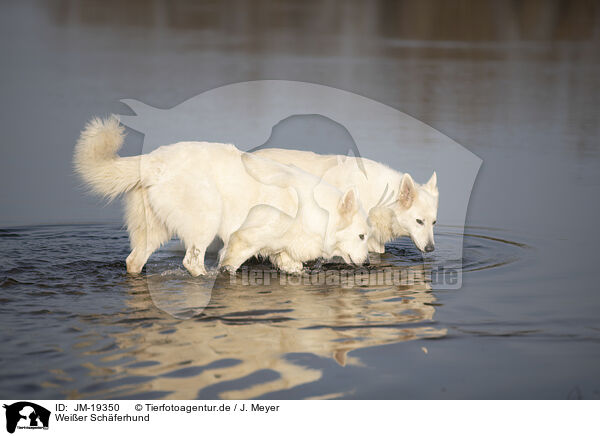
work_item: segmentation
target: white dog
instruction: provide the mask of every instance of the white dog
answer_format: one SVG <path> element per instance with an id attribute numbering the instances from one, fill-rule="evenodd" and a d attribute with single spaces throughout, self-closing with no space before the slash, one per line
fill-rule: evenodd
<path id="1" fill-rule="evenodd" d="M 75 148 L 74 159 L 75 170 L 93 190 L 111 200 L 125 192 L 125 214 L 132 250 L 126 261 L 128 273 L 139 273 L 152 253 L 173 236 L 179 237 L 187 248 L 183 264 L 193 276 L 205 274 L 204 258 L 206 249 L 217 235 L 225 243 L 220 258 L 227 249 L 230 236 L 243 224 L 252 208 L 259 205 L 270 205 L 291 216 L 295 216 L 298 203 L 293 189 L 263 184 L 248 174 L 241 158 L 242 153 L 232 145 L 201 142 L 183 142 L 159 148 L 148 154 L 130 157 L 120 157 L 116 154 L 123 142 L 124 132 L 117 119 L 113 117 L 106 120 L 94 119 L 84 129 Z M 327 234 L 334 239 L 328 246 L 347 259 L 362 261 L 364 246 L 356 243 L 347 244 L 344 238 L 360 240 L 359 235 L 366 233 L 366 219 L 361 217 L 359 208 L 353 206 L 350 210 L 336 208 L 340 198 L 324 195 L 318 200 L 326 211 L 338 215 L 332 218 L 335 227 Z M 343 231 L 346 227 L 355 231 L 356 235 L 349 235 Z M 347 193 L 343 198 L 350 199 L 353 194 Z"/>
<path id="2" fill-rule="evenodd" d="M 329 163 L 334 156 L 316 154 L 311 152 L 281 149 L 263 149 L 252 153 L 258 156 L 293 165 L 313 174 L 343 191 L 350 186 L 355 186 L 358 191 L 363 207 L 368 211 L 371 228 L 369 243 L 369 251 L 381 253 L 385 251 L 385 243 L 398 237 L 409 236 L 421 252 L 431 252 L 435 248 L 433 229 L 437 219 L 438 199 L 437 177 L 435 171 L 428 182 L 423 185 L 416 184 L 408 173 L 400 173 L 380 163 L 364 158 L 338 156 L 339 165 L 333 166 Z"/>
<path id="3" fill-rule="evenodd" d="M 315 176 L 291 166 L 284 165 L 248 154 L 243 154 L 242 160 L 249 174 L 260 182 L 285 188 L 293 187 L 297 193 L 298 205 L 295 217 L 291 216 L 273 206 L 259 205 L 252 208 L 243 224 L 231 237 L 222 264 L 227 269 L 234 271 L 246 260 L 255 255 L 269 257 L 274 264 L 282 270 L 289 273 L 299 273 L 303 266 L 302 262 L 321 257 L 327 259 L 340 255 L 347 263 L 362 264 L 368 257 L 368 235 L 369 229 L 366 215 L 360 206 L 356 192 L 351 189 L 344 194 L 333 186 L 323 182 Z"/>

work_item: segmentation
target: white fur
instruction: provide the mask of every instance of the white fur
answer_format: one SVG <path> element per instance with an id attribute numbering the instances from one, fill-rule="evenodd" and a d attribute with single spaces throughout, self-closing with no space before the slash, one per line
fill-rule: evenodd
<path id="1" fill-rule="evenodd" d="M 315 190 L 315 199 L 321 209 L 308 203 L 305 210 L 297 215 L 298 204 L 295 191 L 304 192 L 297 184 L 308 179 L 296 177 L 289 181 L 270 184 L 262 183 L 247 172 L 242 159 L 242 153 L 232 145 L 202 142 L 183 142 L 159 148 L 148 154 L 132 157 L 119 157 L 116 153 L 123 143 L 123 130 L 115 117 L 105 120 L 94 119 L 86 126 L 76 146 L 74 156 L 75 170 L 94 192 L 113 200 L 120 193 L 125 193 L 125 217 L 132 250 L 126 261 L 128 272 L 139 273 L 152 253 L 173 236 L 179 237 L 187 248 L 183 264 L 193 276 L 205 274 L 204 257 L 207 247 L 217 235 L 222 239 L 224 246 L 219 258 L 224 258 L 232 234 L 249 218 L 249 223 L 257 217 L 248 214 L 255 207 L 270 207 L 289 217 L 308 216 L 323 208 L 329 215 L 328 223 L 333 223 L 322 236 L 322 249 L 317 255 L 315 250 L 300 251 L 301 241 L 287 240 L 282 248 L 271 245 L 259 248 L 279 262 L 282 268 L 293 264 L 295 271 L 298 262 L 325 254 L 339 255 L 362 262 L 366 256 L 366 244 L 350 243 L 343 238 L 358 238 L 358 233 L 367 233 L 366 217 L 358 207 L 349 211 L 337 208 L 343 193 L 331 187 Z M 279 224 L 278 231 L 285 226 L 283 215 L 272 216 L 272 212 L 266 212 Z M 298 228 L 294 234 L 301 235 L 304 230 Z M 263 235 L 267 234 L 268 226 L 261 229 Z M 273 174 L 258 174 L 267 178 Z"/>
<path id="2" fill-rule="evenodd" d="M 368 211 L 371 230 L 368 250 L 381 253 L 385 251 L 385 243 L 399 237 L 410 236 L 420 251 L 431 251 L 434 247 L 433 227 L 437 219 L 438 199 L 437 177 L 434 171 L 429 181 L 422 185 L 416 184 L 408 173 L 400 173 L 380 163 L 364 158 L 324 155 L 303 151 L 279 149 L 264 149 L 254 152 L 255 155 L 298 167 L 319 177 L 343 191 L 350 186 L 354 186 L 358 191 L 363 207 Z M 329 165 L 332 158 L 337 158 L 338 164 L 334 166 Z"/>
<path id="3" fill-rule="evenodd" d="M 291 216 L 273 206 L 259 205 L 252 208 L 243 224 L 230 238 L 227 251 L 222 262 L 223 266 L 234 271 L 247 259 L 258 254 L 270 258 L 274 264 L 284 271 L 292 273 L 300 272 L 303 262 L 320 257 L 329 258 L 340 256 L 348 263 L 362 264 L 368 257 L 368 227 L 366 215 L 360 206 L 357 194 L 352 188 L 342 195 L 340 191 L 307 172 L 248 154 L 243 154 L 242 160 L 249 174 L 261 183 L 272 184 L 285 188 L 292 186 L 297 194 L 298 204 L 295 216 Z"/>

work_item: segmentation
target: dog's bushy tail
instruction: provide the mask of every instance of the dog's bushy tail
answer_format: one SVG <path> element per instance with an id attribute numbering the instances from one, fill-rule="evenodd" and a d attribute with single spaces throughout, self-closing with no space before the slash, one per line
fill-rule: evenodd
<path id="1" fill-rule="evenodd" d="M 103 196 L 110 201 L 119 195 L 134 188 L 140 182 L 140 156 L 120 158 L 116 152 L 121 148 L 124 138 L 124 129 L 114 115 L 106 119 L 93 118 L 85 127 L 75 147 L 73 163 L 75 171 L 95 193 Z"/>

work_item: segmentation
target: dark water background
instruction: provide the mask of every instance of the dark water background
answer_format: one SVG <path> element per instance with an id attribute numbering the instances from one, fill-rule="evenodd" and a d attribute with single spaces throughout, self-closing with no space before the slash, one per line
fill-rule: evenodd
<path id="1" fill-rule="evenodd" d="M 597 267 L 600 179 L 600 8 L 595 1 L 451 2 L 193 2 L 140 1 L 125 3 L 89 1 L 3 2 L 0 17 L 1 80 L 0 239 L 0 396 L 10 398 L 474 398 L 600 398 L 600 302 Z M 189 319 L 176 318 L 158 307 L 174 307 L 199 285 L 184 276 L 176 247 L 158 254 L 143 277 L 127 277 L 124 264 L 129 242 L 119 223 L 119 204 L 108 206 L 84 194 L 71 171 L 71 151 L 82 125 L 93 116 L 124 111 L 120 98 L 134 98 L 158 107 L 169 108 L 198 93 L 224 84 L 257 79 L 301 80 L 341 88 L 386 103 L 438 129 L 484 159 L 469 205 L 462 289 L 442 290 L 424 280 L 409 286 L 336 288 L 319 287 L 237 286 L 217 276 L 207 310 Z M 427 262 L 404 239 L 390 246 L 382 261 L 399 269 L 427 270 Z M 156 295 L 162 279 L 181 283 L 179 295 Z M 130 134 L 124 153 L 140 153 L 142 137 Z M 437 238 L 453 238 L 452 228 L 440 227 Z"/>

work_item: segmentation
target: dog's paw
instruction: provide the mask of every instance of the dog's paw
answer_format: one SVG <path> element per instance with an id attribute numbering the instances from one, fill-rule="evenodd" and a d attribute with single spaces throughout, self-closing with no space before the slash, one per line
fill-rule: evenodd
<path id="1" fill-rule="evenodd" d="M 197 277 L 202 275 L 206 275 L 207 273 L 205 268 L 204 265 L 198 265 L 197 263 L 193 263 L 187 262 L 184 261 L 184 266 L 193 277 Z"/>
<path id="2" fill-rule="evenodd" d="M 236 275 L 235 274 L 238 268 L 233 267 L 235 266 L 229 265 L 221 265 L 219 269 L 220 272 L 227 273 L 232 275 Z"/>
<path id="3" fill-rule="evenodd" d="M 290 274 L 300 274 L 303 270 L 304 266 L 302 262 L 292 259 L 286 252 L 282 252 L 270 257 L 273 264 L 277 267 L 283 272 Z"/>
<path id="4" fill-rule="evenodd" d="M 303 271 L 304 267 L 302 262 L 287 262 L 279 268 L 284 272 L 288 274 L 301 274 Z"/>

